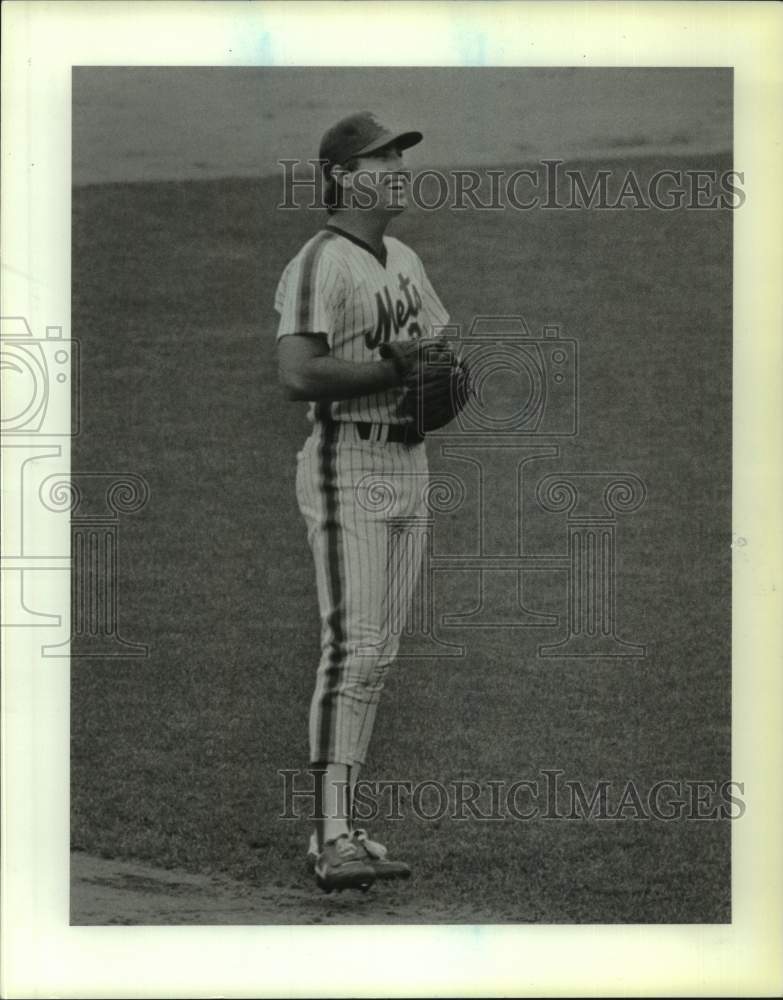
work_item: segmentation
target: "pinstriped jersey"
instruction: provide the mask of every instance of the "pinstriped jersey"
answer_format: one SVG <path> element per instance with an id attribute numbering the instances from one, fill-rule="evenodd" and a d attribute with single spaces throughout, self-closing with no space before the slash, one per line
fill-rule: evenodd
<path id="1" fill-rule="evenodd" d="M 364 242 L 331 226 L 317 233 L 286 266 L 277 288 L 274 307 L 280 315 L 277 338 L 297 334 L 324 334 L 333 357 L 352 362 L 380 361 L 379 349 L 382 343 L 429 336 L 448 322 L 449 316 L 430 283 L 420 259 L 414 251 L 395 238 L 383 237 L 384 252 L 380 257 Z M 401 396 L 399 389 L 390 390 L 329 404 L 332 418 L 341 421 L 362 421 L 380 423 L 403 423 L 397 411 Z M 315 406 L 311 403 L 309 417 L 315 420 Z"/>

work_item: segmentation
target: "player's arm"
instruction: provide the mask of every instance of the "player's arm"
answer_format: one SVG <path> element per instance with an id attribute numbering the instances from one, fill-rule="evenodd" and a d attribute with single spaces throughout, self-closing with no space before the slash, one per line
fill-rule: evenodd
<path id="1" fill-rule="evenodd" d="M 374 362 L 351 362 L 333 357 L 330 353 L 326 334 L 302 334 L 283 335 L 278 341 L 278 374 L 280 383 L 286 391 L 289 399 L 313 401 L 350 399 L 388 389 L 400 384 L 400 376 L 397 368 L 391 359 Z"/>

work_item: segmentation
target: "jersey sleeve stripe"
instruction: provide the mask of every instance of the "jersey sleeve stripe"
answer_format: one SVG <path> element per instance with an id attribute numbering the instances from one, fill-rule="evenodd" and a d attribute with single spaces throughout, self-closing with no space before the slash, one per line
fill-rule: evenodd
<path id="1" fill-rule="evenodd" d="M 301 263 L 296 298 L 296 328 L 298 332 L 307 333 L 313 333 L 320 332 L 311 329 L 313 318 L 313 280 L 316 273 L 319 259 L 326 244 L 335 235 L 327 231 L 322 231 L 312 242 L 305 252 Z"/>

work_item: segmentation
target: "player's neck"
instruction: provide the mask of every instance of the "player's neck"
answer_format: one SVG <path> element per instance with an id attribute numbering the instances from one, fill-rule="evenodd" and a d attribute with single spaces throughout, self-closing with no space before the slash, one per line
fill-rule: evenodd
<path id="1" fill-rule="evenodd" d="M 383 250 L 383 237 L 386 229 L 391 221 L 391 217 L 385 214 L 376 214 L 371 212 L 343 210 L 336 213 L 330 217 L 327 226 L 341 230 L 355 237 L 365 243 L 379 255 Z"/>

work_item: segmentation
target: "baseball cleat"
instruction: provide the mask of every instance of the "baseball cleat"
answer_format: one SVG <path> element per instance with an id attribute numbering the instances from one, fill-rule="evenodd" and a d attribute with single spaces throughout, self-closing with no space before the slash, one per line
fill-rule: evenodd
<path id="1" fill-rule="evenodd" d="M 346 836 L 341 836 L 335 840 L 327 842 L 316 861 L 314 869 L 317 885 L 327 893 L 334 890 L 341 891 L 345 889 L 359 889 L 366 891 L 375 880 L 376 874 L 364 850 Z"/>
<path id="2" fill-rule="evenodd" d="M 370 839 L 364 829 L 356 829 L 352 835 L 352 841 L 363 848 L 369 861 L 373 868 L 377 879 L 384 880 L 406 879 L 411 876 L 411 869 L 405 862 L 388 858 L 388 849 L 383 845 Z"/>
<path id="3" fill-rule="evenodd" d="M 365 859 L 373 868 L 376 878 L 380 880 L 406 879 L 411 876 L 411 869 L 405 862 L 388 859 L 388 849 L 378 842 L 371 840 L 364 829 L 356 829 L 351 836 L 353 842 L 360 845 L 366 855 Z M 316 836 L 313 832 L 310 838 L 306 860 L 308 868 L 313 871 L 317 862 L 318 857 Z"/>

